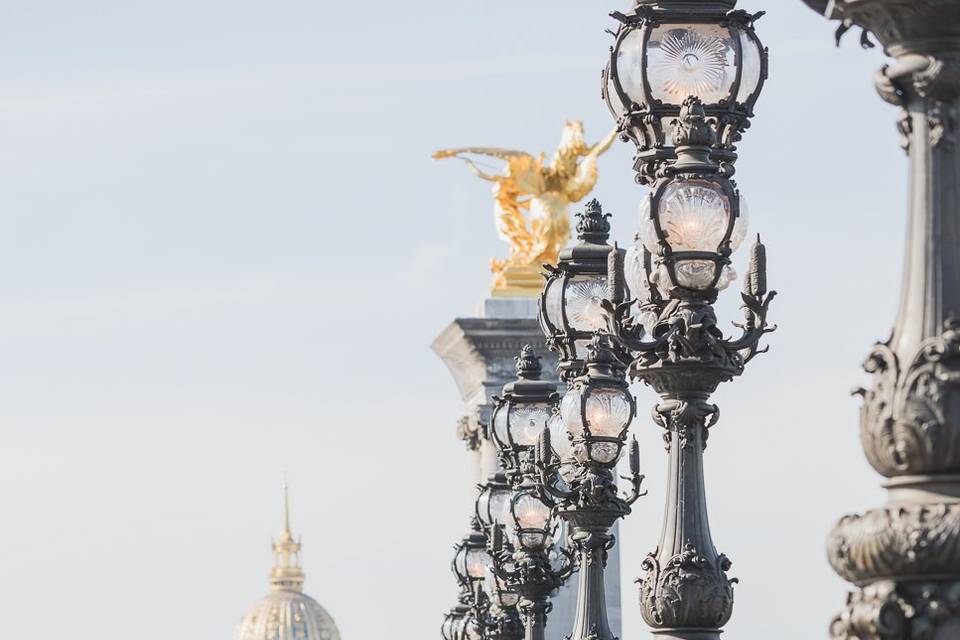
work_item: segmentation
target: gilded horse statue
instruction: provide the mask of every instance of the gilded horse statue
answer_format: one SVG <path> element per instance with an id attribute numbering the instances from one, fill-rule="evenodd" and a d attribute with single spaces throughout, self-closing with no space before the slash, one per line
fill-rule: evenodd
<path id="1" fill-rule="evenodd" d="M 548 163 L 544 153 L 534 156 L 525 152 L 481 147 L 442 150 L 432 154 L 435 159 L 456 157 L 464 161 L 475 175 L 494 184 L 495 218 L 498 235 L 510 246 L 510 257 L 505 260 L 491 260 L 491 267 L 494 277 L 492 294 L 496 297 L 534 297 L 539 295 L 543 282 L 540 272 L 542 264 L 556 264 L 560 252 L 570 237 L 569 206 L 583 199 L 591 192 L 597 182 L 597 158 L 609 149 L 616 137 L 616 130 L 593 146 L 586 145 L 583 124 L 578 121 L 566 122 L 559 145 Z M 493 157 L 508 163 L 501 174 L 490 174 L 481 170 L 467 155 Z"/>

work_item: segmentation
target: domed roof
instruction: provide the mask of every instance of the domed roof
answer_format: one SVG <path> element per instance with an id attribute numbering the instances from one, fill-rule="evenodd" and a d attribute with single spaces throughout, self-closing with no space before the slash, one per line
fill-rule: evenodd
<path id="1" fill-rule="evenodd" d="M 281 589 L 271 593 L 259 601 L 242 619 L 236 630 L 233 640 L 340 640 L 340 636 L 332 618 L 321 605 L 308 595 L 292 590 Z"/>
<path id="2" fill-rule="evenodd" d="M 284 528 L 278 540 L 273 543 L 274 560 L 270 578 L 272 592 L 264 597 L 241 619 L 234 634 L 234 640 L 340 640 L 340 634 L 331 616 L 317 601 L 302 592 L 304 579 L 300 558 L 301 543 L 292 536 L 289 523 L 289 504 L 287 488 L 284 485 Z"/>

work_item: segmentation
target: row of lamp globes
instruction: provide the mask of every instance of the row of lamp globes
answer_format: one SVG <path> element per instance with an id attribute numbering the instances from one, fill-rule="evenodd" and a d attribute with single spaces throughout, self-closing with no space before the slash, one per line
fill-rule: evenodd
<path id="1" fill-rule="evenodd" d="M 508 549 L 528 552 L 549 551 L 555 541 L 557 526 L 552 514 L 555 504 L 537 483 L 537 461 L 560 460 L 560 473 L 569 484 L 575 481 L 577 470 L 591 466 L 610 468 L 619 460 L 629 425 L 636 412 L 635 401 L 615 363 L 593 358 L 583 374 L 572 380 L 561 402 L 554 383 L 539 380 L 541 373 L 539 359 L 528 346 L 518 358 L 518 379 L 506 385 L 492 415 L 490 434 L 501 456 L 505 470 L 493 474 L 481 488 L 475 504 L 477 528 L 458 545 L 454 561 L 454 573 L 463 590 L 472 594 L 473 603 L 485 600 L 497 611 L 517 606 L 520 597 L 497 574 L 490 550 L 504 544 Z M 482 624 L 478 624 L 476 611 L 470 616 L 462 608 L 459 615 L 449 615 L 444 624 L 444 639 L 461 640 L 483 637 Z M 634 442 L 631 457 L 639 456 Z M 504 542 L 499 531 L 507 534 Z"/>
<path id="2" fill-rule="evenodd" d="M 549 450 L 538 455 L 561 460 L 560 472 L 568 483 L 574 482 L 579 469 L 592 465 L 610 469 L 619 459 L 636 407 L 622 372 L 611 363 L 595 362 L 610 357 L 610 350 L 590 350 L 606 323 L 600 302 L 611 295 L 608 279 L 611 251 L 623 259 L 627 299 L 636 299 L 635 322 L 656 338 L 660 303 L 669 299 L 710 302 L 737 277 L 729 258 L 747 236 L 748 206 L 731 180 L 737 140 L 747 126 L 767 75 L 768 57 L 752 26 L 760 14 L 732 11 L 734 0 L 693 4 L 666 0 L 656 4 L 639 1 L 630 13 L 612 13 L 620 23 L 603 78 L 603 96 L 622 133 L 636 144 L 638 181 L 653 187 L 641 205 L 636 242 L 624 253 L 608 244 L 610 225 L 597 200 L 589 203 L 577 226 L 579 242 L 561 253 L 559 263 L 550 269 L 540 302 L 540 320 L 549 347 L 560 355 L 560 377 L 571 385 L 556 409 L 556 397 L 527 397 L 506 391 L 494 414 L 492 436 L 508 468 L 516 471 L 531 462 L 531 452 L 547 443 Z M 477 517 L 487 532 L 503 525 L 511 533 L 511 544 L 538 545 L 551 543 L 550 505 L 536 492 L 524 487 L 515 492 L 505 474 L 492 476 L 477 501 Z M 516 606 L 516 598 L 492 573 L 487 537 L 480 533 L 459 548 L 454 570 L 464 586 L 484 585 L 500 607 Z M 466 614 L 449 616 L 443 632 L 447 640 L 482 638 L 478 624 Z M 631 447 L 631 466 L 638 466 L 636 441 Z M 656 169 L 643 171 L 644 162 Z"/>
<path id="3" fill-rule="evenodd" d="M 521 596 L 510 587 L 498 573 L 494 558 L 502 548 L 543 551 L 552 545 L 555 528 L 550 508 L 533 484 L 529 467 L 524 474 L 520 469 L 533 462 L 531 454 L 543 430 L 556 412 L 558 397 L 555 384 L 540 380 L 540 364 L 527 347 L 517 360 L 518 379 L 505 386 L 492 416 L 490 435 L 497 448 L 504 470 L 493 474 L 481 488 L 475 503 L 476 530 L 465 538 L 457 548 L 453 566 L 455 576 L 464 592 L 470 592 L 472 604 L 487 603 L 490 619 L 516 608 Z M 443 628 L 444 640 L 473 640 L 490 636 L 484 629 L 487 616 L 475 605 L 471 612 L 463 608 L 447 616 Z M 502 540 L 502 531 L 508 535 L 506 541 Z M 499 567 L 508 571 L 511 567 Z"/>

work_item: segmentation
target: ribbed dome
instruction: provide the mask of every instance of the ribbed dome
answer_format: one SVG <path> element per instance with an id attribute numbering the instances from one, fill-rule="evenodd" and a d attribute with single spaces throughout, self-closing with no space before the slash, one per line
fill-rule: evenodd
<path id="1" fill-rule="evenodd" d="M 261 600 L 242 618 L 235 631 L 234 640 L 340 640 L 340 635 L 332 618 L 318 602 L 302 592 L 304 577 L 300 560 L 301 543 L 292 536 L 289 523 L 289 503 L 286 485 L 284 488 L 284 528 L 278 540 L 273 543 L 274 560 L 270 578 L 272 592 Z"/>
<path id="2" fill-rule="evenodd" d="M 243 618 L 237 628 L 234 640 L 340 640 L 340 636 L 332 618 L 320 604 L 310 597 L 300 592 L 289 590 L 278 590 L 271 593 L 258 602 Z"/>

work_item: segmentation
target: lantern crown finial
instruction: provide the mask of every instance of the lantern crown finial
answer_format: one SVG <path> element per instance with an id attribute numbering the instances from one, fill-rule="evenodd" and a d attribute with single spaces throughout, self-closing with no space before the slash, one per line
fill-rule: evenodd
<path id="1" fill-rule="evenodd" d="M 578 221 L 577 228 L 578 237 L 581 241 L 599 244 L 603 244 L 607 242 L 611 228 L 608 219 L 612 215 L 603 212 L 601 203 L 596 199 L 592 199 L 587 204 L 583 212 L 577 214 Z"/>
<path id="2" fill-rule="evenodd" d="M 531 379 L 536 380 L 540 378 L 542 371 L 541 358 L 535 354 L 533 348 L 529 345 L 524 345 L 520 353 L 515 359 L 517 376 L 522 379 Z"/>

